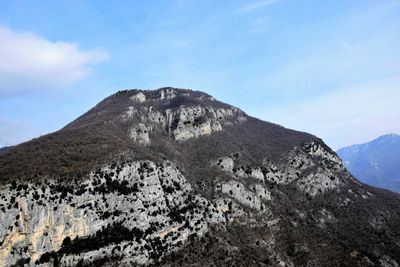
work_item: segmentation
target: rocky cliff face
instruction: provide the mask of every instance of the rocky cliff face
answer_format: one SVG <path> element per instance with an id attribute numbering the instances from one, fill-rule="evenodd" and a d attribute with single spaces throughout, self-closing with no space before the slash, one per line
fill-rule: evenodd
<path id="1" fill-rule="evenodd" d="M 224 108 L 215 108 L 211 105 L 200 105 L 202 104 L 188 106 L 182 105 L 176 108 L 168 108 L 164 110 L 157 110 L 152 104 L 157 104 L 166 99 L 172 99 L 177 96 L 172 89 L 160 90 L 160 97 L 155 99 L 146 99 L 143 93 L 134 94 L 131 98 L 133 101 L 141 103 L 143 105 L 146 101 L 148 106 L 142 107 L 128 106 L 126 111 L 118 116 L 120 120 L 133 126 L 129 129 L 132 140 L 141 144 L 148 145 L 151 141 L 148 133 L 157 130 L 163 130 L 177 141 L 184 141 L 188 139 L 211 134 L 214 132 L 222 131 L 224 126 L 236 124 L 246 120 L 245 114 L 236 108 L 232 107 Z M 137 124 L 131 122 L 141 121 Z M 200 102 L 203 97 L 199 97 Z"/>
<path id="2" fill-rule="evenodd" d="M 254 119 L 238 109 L 217 101 L 204 93 L 171 88 L 164 88 L 154 91 L 125 90 L 110 97 L 59 132 L 18 146 L 0 157 L 0 266 L 68 266 L 101 265 L 230 266 L 398 266 L 400 250 L 399 243 L 400 197 L 362 185 L 348 173 L 339 158 L 318 138 Z M 81 154 L 91 160 L 82 165 Z M 20 169 L 21 165 L 30 168 L 30 173 Z M 65 153 L 58 153 L 60 146 Z"/>
<path id="3" fill-rule="evenodd" d="M 79 184 L 60 186 L 50 181 L 43 184 L 14 184 L 6 186 L 1 190 L 1 212 L 2 224 L 0 239 L 3 240 L 0 253 L 1 257 L 0 266 L 8 266 L 22 262 L 33 264 L 56 263 L 64 265 L 76 265 L 84 259 L 88 262 L 109 255 L 123 258 L 122 262 L 146 264 L 180 247 L 190 239 L 203 235 L 207 230 L 207 224 L 225 222 L 221 207 L 194 193 L 190 185 L 178 170 L 170 162 L 156 163 L 148 161 L 135 161 L 103 167 L 90 174 L 87 180 Z"/>

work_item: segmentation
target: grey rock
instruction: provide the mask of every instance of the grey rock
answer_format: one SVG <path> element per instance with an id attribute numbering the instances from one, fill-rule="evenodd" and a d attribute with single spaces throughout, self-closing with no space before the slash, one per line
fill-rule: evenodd
<path id="1" fill-rule="evenodd" d="M 138 143 L 142 145 L 149 145 L 150 143 L 149 132 L 147 128 L 144 124 L 140 123 L 139 123 L 137 127 L 133 127 L 130 129 L 129 136 L 133 141 Z"/>
<path id="2" fill-rule="evenodd" d="M 63 243 L 67 238 L 73 239 L 93 236 L 100 233 L 103 228 L 118 223 L 127 229 L 138 229 L 143 232 L 151 231 L 138 242 L 127 239 L 118 245 L 126 248 L 117 251 L 118 255 L 130 255 L 129 262 L 144 264 L 151 262 L 151 251 L 146 244 L 160 238 L 172 249 L 162 253 L 170 253 L 184 244 L 193 233 L 200 237 L 208 230 L 208 224 L 224 222 L 223 212 L 205 198 L 194 194 L 190 185 L 179 171 L 169 162 L 158 164 L 148 161 L 138 161 L 114 166 L 106 166 L 90 175 L 90 179 L 81 184 L 78 188 L 58 188 L 52 183 L 48 185 L 27 184 L 25 189 L 18 190 L 8 185 L 3 187 L 0 192 L 1 206 L 8 206 L 0 214 L 2 221 L 0 229 L 0 240 L 3 240 L 0 251 L 0 266 L 9 266 L 24 258 L 30 259 L 30 265 L 35 265 L 46 252 L 58 251 L 63 247 Z M 111 244 L 96 250 L 92 250 L 80 256 L 71 256 L 63 257 L 62 263 L 66 265 L 74 265 L 83 258 L 92 259 L 101 258 L 104 253 L 110 254 L 116 246 Z M 172 210 L 183 210 L 187 205 L 191 205 L 192 209 L 188 209 L 186 213 L 180 212 L 178 222 L 172 214 Z M 210 207 L 208 212 L 204 212 L 205 207 Z M 66 195 L 64 190 L 69 190 Z"/>

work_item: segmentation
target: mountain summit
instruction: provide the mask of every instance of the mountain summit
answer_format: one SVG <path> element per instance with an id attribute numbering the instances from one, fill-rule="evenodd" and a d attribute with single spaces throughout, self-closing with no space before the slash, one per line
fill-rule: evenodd
<path id="1" fill-rule="evenodd" d="M 354 145 L 337 150 L 338 155 L 342 158 L 346 166 L 353 175 L 367 184 L 392 190 L 396 192 L 400 192 L 400 135 L 394 134 L 388 134 L 379 137 L 369 142 L 362 144 Z"/>
<path id="2" fill-rule="evenodd" d="M 400 261 L 398 241 L 400 237 L 400 197 L 393 193 L 364 185 L 352 177 L 336 154 L 317 137 L 253 118 L 239 109 L 218 101 L 203 92 L 168 87 L 152 91 L 140 90 L 121 91 L 105 99 L 88 112 L 58 131 L 16 146 L 0 155 L 0 266 L 19 265 L 99 266 L 120 264 L 125 265 L 190 266 L 395 266 Z"/>

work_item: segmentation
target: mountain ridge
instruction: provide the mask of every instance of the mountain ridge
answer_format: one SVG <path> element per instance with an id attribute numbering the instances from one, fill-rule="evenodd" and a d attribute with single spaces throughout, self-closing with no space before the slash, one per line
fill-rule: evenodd
<path id="1" fill-rule="evenodd" d="M 95 139 L 86 141 L 89 150 L 93 150 L 103 155 L 104 152 L 108 154 L 107 149 L 111 146 L 122 150 L 134 147 L 139 150 L 145 150 L 149 151 L 149 147 L 144 147 L 134 142 L 129 138 L 127 133 L 129 130 L 125 122 L 127 114 L 131 115 L 129 108 L 136 106 L 135 110 L 147 109 L 145 116 L 149 114 L 148 107 L 154 107 L 153 113 L 161 111 L 165 113 L 165 110 L 179 111 L 181 101 L 184 101 L 186 107 L 190 107 L 196 105 L 205 105 L 210 106 L 216 109 L 232 109 L 244 116 L 251 119 L 247 123 L 254 127 L 263 128 L 263 121 L 257 119 L 249 116 L 242 111 L 234 107 L 215 100 L 209 95 L 202 92 L 185 89 L 174 89 L 170 87 L 164 87 L 159 89 L 150 91 L 136 89 L 119 91 L 103 100 L 93 108 L 64 127 L 60 130 L 40 137 L 24 143 L 16 147 L 9 157 L 18 154 L 21 159 L 21 154 L 34 150 L 44 153 L 49 146 L 49 142 L 55 141 L 59 150 L 68 149 L 67 145 L 71 147 L 75 146 L 80 143 L 79 138 L 90 139 Z M 267 122 L 272 131 L 286 132 L 294 136 L 297 134 L 302 138 L 302 142 L 313 140 L 317 140 L 323 144 L 321 140 L 309 134 L 285 128 L 278 125 Z M 161 129 L 161 131 L 155 131 L 156 138 L 161 138 L 161 142 L 170 142 L 170 133 L 162 132 L 166 129 Z M 134 101 L 130 98 L 138 94 L 143 94 L 148 97 L 146 102 Z M 98 151 L 95 147 L 90 144 L 97 141 L 105 147 L 105 151 Z M 0 175 L 3 179 L 8 176 L 1 170 L 6 170 L 7 166 L 2 165 L 0 158 Z M 289 139 L 281 142 L 282 147 L 287 147 L 291 148 Z M 139 123 L 144 118 L 134 118 L 131 124 Z M 177 96 L 171 98 L 171 94 L 169 90 L 173 90 Z M 278 134 L 272 144 L 282 138 Z M 52 172 L 58 173 L 57 169 L 52 169 Z M 56 157 L 50 150 L 51 157 Z M 62 155 L 61 151 L 58 151 L 57 155 Z M 265 129 L 267 135 L 270 129 Z M 254 135 L 257 131 L 253 133 L 245 133 Z M 85 156 L 92 158 L 90 154 Z M 20 169 L 17 167 L 11 167 L 14 169 Z M 80 157 L 80 160 L 87 161 Z M 254 139 L 249 141 L 254 143 Z M 37 157 L 41 157 L 40 153 Z M 11 159 L 8 163 L 12 163 Z"/>

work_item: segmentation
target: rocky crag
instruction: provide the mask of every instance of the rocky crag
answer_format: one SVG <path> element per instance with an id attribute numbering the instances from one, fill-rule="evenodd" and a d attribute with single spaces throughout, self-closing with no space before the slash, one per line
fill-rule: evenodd
<path id="1" fill-rule="evenodd" d="M 236 108 L 218 101 L 203 92 L 172 88 L 162 88 L 154 91 L 134 90 L 121 91 L 107 98 L 91 110 L 59 131 L 14 147 L 0 155 L 0 266 L 111 266 L 115 265 L 162 266 L 398 266 L 400 259 L 400 197 L 393 193 L 364 185 L 349 174 L 336 154 L 317 137 L 256 119 Z"/>

